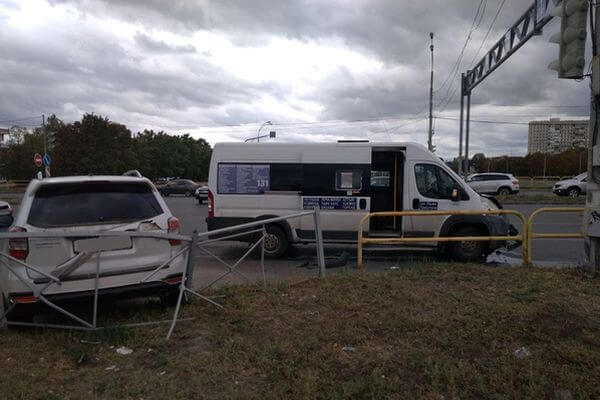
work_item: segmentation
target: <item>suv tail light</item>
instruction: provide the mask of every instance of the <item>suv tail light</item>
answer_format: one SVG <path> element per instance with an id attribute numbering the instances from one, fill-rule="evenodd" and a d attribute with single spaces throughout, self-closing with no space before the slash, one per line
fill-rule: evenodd
<path id="1" fill-rule="evenodd" d="M 215 209 L 214 196 L 211 190 L 209 190 L 208 193 L 208 217 L 214 217 Z"/>
<path id="2" fill-rule="evenodd" d="M 519 181 L 518 180 L 514 180 L 513 182 L 512 180 L 512 184 L 517 185 L 519 184 Z"/>
<path id="3" fill-rule="evenodd" d="M 26 260 L 28 253 L 28 240 L 25 238 L 13 238 L 9 240 L 9 245 L 8 243 L 9 251 L 9 255 L 17 259 L 22 260 Z M 11 228 L 10 227 L 9 232 L 25 232 L 27 231 L 24 227 L 15 226 Z"/>
<path id="4" fill-rule="evenodd" d="M 168 220 L 168 232 L 171 233 L 175 233 L 179 234 L 180 232 L 180 223 L 178 218 L 174 217 L 170 217 Z M 169 243 L 173 246 L 179 245 L 181 244 L 181 240 L 171 239 L 169 239 Z"/>

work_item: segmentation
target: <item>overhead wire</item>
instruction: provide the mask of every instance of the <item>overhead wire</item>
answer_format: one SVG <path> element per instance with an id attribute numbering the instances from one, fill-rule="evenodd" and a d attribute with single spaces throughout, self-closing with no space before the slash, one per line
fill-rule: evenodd
<path id="1" fill-rule="evenodd" d="M 458 70 L 462 61 L 463 56 L 467 46 L 471 38 L 472 33 L 476 30 L 477 19 L 478 19 L 481 13 L 482 7 L 484 1 L 487 3 L 487 0 L 479 0 L 480 2 L 471 26 L 469 30 L 466 38 L 460 53 L 458 57 L 450 71 L 443 82 L 441 86 L 434 90 L 434 94 L 435 93 L 442 91 L 447 84 Z"/>
<path id="2" fill-rule="evenodd" d="M 474 63 L 486 42 L 496 22 L 498 17 L 506 2 L 506 0 L 503 0 L 501 4 L 500 4 L 496 13 L 490 25 L 488 30 L 485 35 L 476 53 L 471 62 L 471 67 L 472 67 Z"/>

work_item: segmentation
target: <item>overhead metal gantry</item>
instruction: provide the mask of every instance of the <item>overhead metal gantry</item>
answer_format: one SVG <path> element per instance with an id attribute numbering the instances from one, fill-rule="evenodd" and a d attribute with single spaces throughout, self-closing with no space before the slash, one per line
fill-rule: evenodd
<path id="1" fill-rule="evenodd" d="M 459 174 L 468 175 L 470 120 L 471 94 L 474 88 L 478 85 L 508 59 L 532 37 L 542 34 L 542 29 L 553 17 L 550 13 L 550 9 L 560 4 L 562 0 L 536 0 L 481 59 L 474 67 L 461 75 L 461 98 L 459 140 Z M 463 127 L 465 148 L 463 159 Z M 465 97 L 466 99 L 466 119 L 465 116 Z"/>

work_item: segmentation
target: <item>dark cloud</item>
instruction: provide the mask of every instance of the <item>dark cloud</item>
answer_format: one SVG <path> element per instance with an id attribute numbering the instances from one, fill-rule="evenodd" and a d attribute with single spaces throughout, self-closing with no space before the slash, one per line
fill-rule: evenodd
<path id="1" fill-rule="evenodd" d="M 438 0 L 416 1 L 380 0 L 298 0 L 292 1 L 270 0 L 188 0 L 49 0 L 58 8 L 65 6 L 76 11 L 83 21 L 106 17 L 130 24 L 135 32 L 128 43 L 121 43 L 107 31 L 94 26 L 73 32 L 63 26 L 54 26 L 46 32 L 35 33 L 0 25 L 1 77 L 0 117 L 65 111 L 95 111 L 110 112 L 125 122 L 139 123 L 144 120 L 160 120 L 173 125 L 198 123 L 232 125 L 275 119 L 283 121 L 292 119 L 285 111 L 257 106 L 256 100 L 266 97 L 299 113 L 308 113 L 298 102 L 312 103 L 312 116 L 317 120 L 395 119 L 366 125 L 326 125 L 300 129 L 286 128 L 290 138 L 334 136 L 422 140 L 426 125 L 429 79 L 429 31 L 435 32 L 435 115 L 458 118 L 459 100 L 459 75 L 474 64 L 523 12 L 531 2 L 506 1 L 491 30 L 490 26 L 503 0 L 484 0 L 477 19 L 478 0 Z M 555 22 L 546 28 L 543 36 L 535 37 L 473 92 L 473 118 L 523 122 L 555 116 L 586 116 L 589 90 L 587 83 L 561 80 L 545 67 L 558 53 L 557 46 L 547 43 L 548 36 L 559 28 Z M 191 45 L 176 45 L 156 38 L 158 30 L 189 38 L 199 31 L 225 36 L 234 45 L 249 48 L 267 46 L 275 37 L 348 49 L 378 63 L 381 67 L 365 72 L 352 65 L 343 66 L 312 82 L 313 86 L 299 92 L 294 90 L 294 78 L 289 82 L 250 82 L 234 75 L 215 63 L 210 50 L 199 52 Z M 522 152 L 526 148 L 527 126 L 473 123 L 472 128 L 473 149 L 478 152 Z M 456 152 L 458 129 L 457 121 L 438 120 L 436 139 L 446 152 Z"/>

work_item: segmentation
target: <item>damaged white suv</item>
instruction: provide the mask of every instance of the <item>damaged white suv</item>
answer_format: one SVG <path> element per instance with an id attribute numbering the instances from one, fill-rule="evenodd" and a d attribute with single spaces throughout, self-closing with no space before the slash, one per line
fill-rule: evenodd
<path id="1" fill-rule="evenodd" d="M 49 233 L 56 236 L 39 238 L 14 238 L 2 241 L 2 252 L 12 257 L 0 259 L 0 289 L 5 308 L 13 305 L 14 315 L 40 304 L 40 299 L 15 274 L 37 289 L 49 286 L 42 293 L 50 302 L 88 298 L 94 294 L 98 251 L 102 250 L 99 277 L 99 296 L 130 296 L 145 294 L 156 294 L 173 297 L 185 268 L 185 256 L 178 256 L 147 281 L 142 280 L 183 249 L 182 241 L 145 237 L 118 236 L 100 237 L 63 237 L 60 233 L 97 232 L 146 232 L 179 233 L 181 223 L 173 215 L 152 183 L 147 178 L 127 176 L 76 176 L 32 180 L 27 188 L 10 232 L 34 232 Z M 62 284 L 52 283 L 48 275 L 59 278 Z M 38 271 L 24 267 L 19 261 L 26 263 Z"/>

